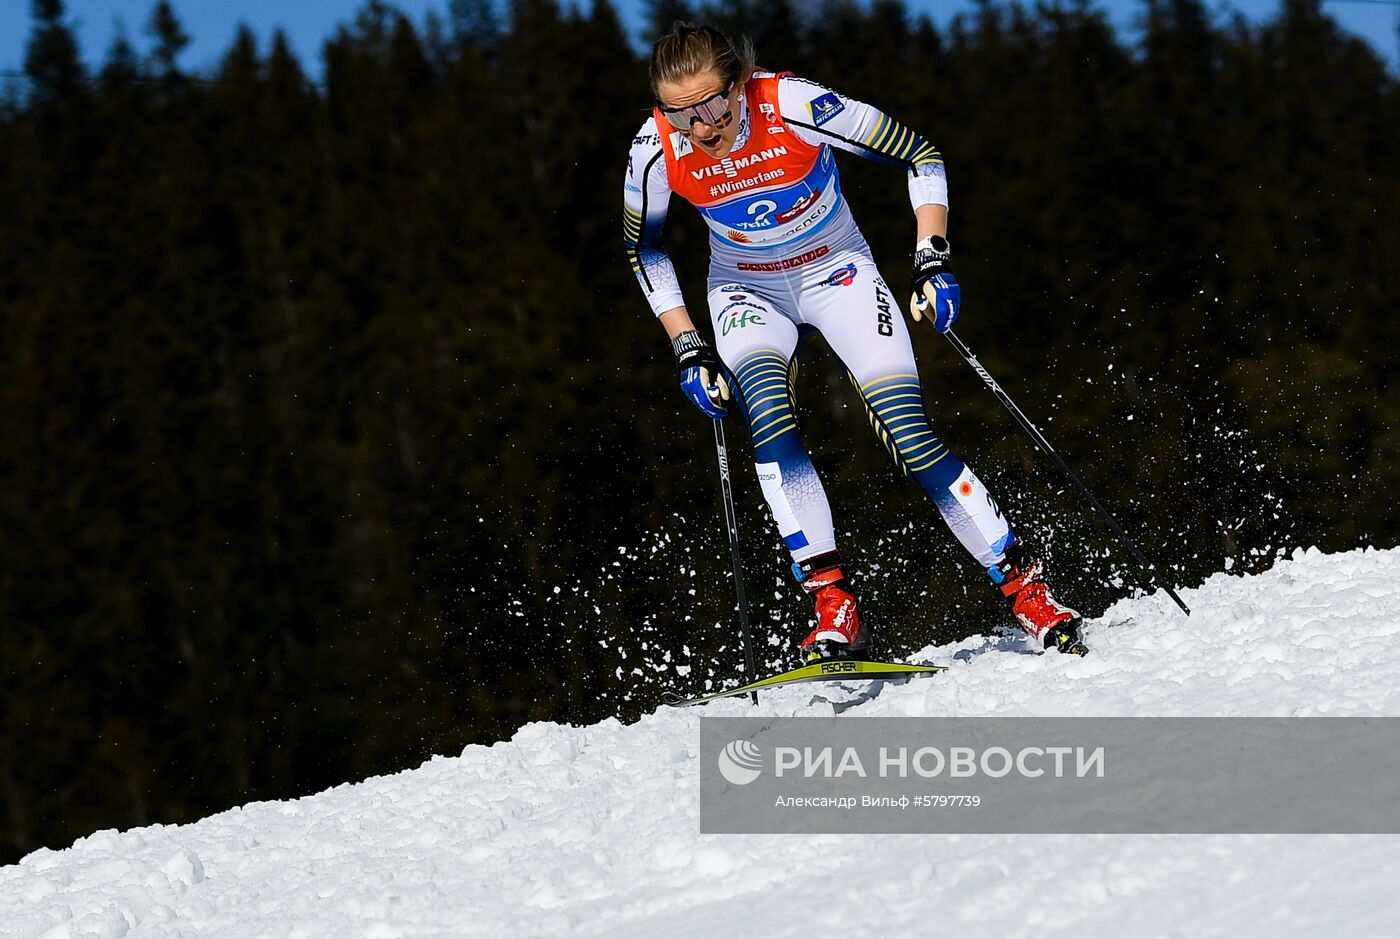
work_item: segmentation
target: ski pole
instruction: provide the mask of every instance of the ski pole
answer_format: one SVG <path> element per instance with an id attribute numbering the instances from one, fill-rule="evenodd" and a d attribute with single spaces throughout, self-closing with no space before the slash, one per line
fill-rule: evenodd
<path id="1" fill-rule="evenodd" d="M 723 502 L 733 565 L 746 672 L 745 677 L 746 683 L 753 683 L 756 678 L 743 576 L 741 551 L 735 506 L 732 490 L 728 457 L 722 418 L 713 419 Z M 757 704 L 757 691 L 752 693 L 753 704 Z"/>
<path id="2" fill-rule="evenodd" d="M 1099 515 L 1130 551 L 1148 573 L 1153 584 L 1164 590 L 1186 615 L 1190 616 L 1190 610 L 1173 589 L 1160 578 L 1155 568 L 1112 516 L 1101 504 L 1085 484 L 1078 478 L 1065 461 L 990 375 L 968 348 L 950 329 L 944 333 L 947 339 L 984 381 L 992 392 L 1032 438 L 1037 445 L 1053 459 L 1056 464 L 1087 499 Z"/>

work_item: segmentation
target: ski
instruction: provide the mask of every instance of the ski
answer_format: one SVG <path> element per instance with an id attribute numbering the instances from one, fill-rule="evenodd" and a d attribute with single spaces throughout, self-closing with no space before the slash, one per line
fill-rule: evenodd
<path id="1" fill-rule="evenodd" d="M 815 663 L 787 671 L 744 685 L 692 698 L 685 698 L 671 691 L 663 695 L 663 704 L 674 707 L 687 707 L 706 703 L 720 698 L 743 695 L 753 692 L 807 682 L 886 679 L 938 673 L 947 670 L 946 666 L 920 665 L 840 659 Z"/>

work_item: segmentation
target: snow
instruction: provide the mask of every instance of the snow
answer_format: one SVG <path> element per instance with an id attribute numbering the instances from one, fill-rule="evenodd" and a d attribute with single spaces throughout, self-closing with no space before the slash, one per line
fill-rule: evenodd
<path id="1" fill-rule="evenodd" d="M 1102 836 L 1098 835 L 704 836 L 698 835 L 698 722 L 704 714 L 761 715 L 830 714 L 807 686 L 764 694 L 756 710 L 744 698 L 585 727 L 538 723 L 521 728 L 512 740 L 296 801 L 250 804 L 189 825 L 98 832 L 61 851 L 41 850 L 0 871 L 0 936 L 32 939 L 199 937 L 643 936 L 866 935 L 878 930 L 1004 937 L 1400 936 L 1400 841 L 1392 836 Z M 1017 639 L 986 637 L 924 651 L 913 660 L 953 663 L 942 676 L 891 686 L 847 713 L 863 715 L 1400 715 L 1400 548 L 1334 554 L 1300 550 L 1266 573 L 1244 577 L 1221 573 L 1183 596 L 1194 612 L 1188 620 L 1161 594 L 1123 600 L 1085 628 L 1093 656 L 1032 655 Z"/>

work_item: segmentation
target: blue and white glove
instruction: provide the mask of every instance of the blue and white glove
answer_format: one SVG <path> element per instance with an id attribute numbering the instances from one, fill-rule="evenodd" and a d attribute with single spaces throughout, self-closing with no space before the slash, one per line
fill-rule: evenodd
<path id="1" fill-rule="evenodd" d="M 946 333 L 952 326 L 960 313 L 961 297 L 960 287 L 950 268 L 950 246 L 943 236 L 933 235 L 920 240 L 916 246 L 911 284 L 910 314 L 917 322 L 927 315 L 939 333 Z"/>
<path id="2" fill-rule="evenodd" d="M 688 399 L 703 413 L 712 418 L 723 418 L 727 413 L 724 403 L 730 399 L 730 391 L 723 374 L 723 367 L 715 350 L 696 330 L 689 330 L 675 337 L 673 341 L 673 348 L 676 354 L 681 389 Z"/>

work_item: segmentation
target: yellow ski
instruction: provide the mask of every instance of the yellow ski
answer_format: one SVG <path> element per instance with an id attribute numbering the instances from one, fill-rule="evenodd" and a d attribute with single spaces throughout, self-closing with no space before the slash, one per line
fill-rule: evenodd
<path id="1" fill-rule="evenodd" d="M 937 673 L 946 670 L 946 666 L 906 664 L 840 659 L 819 662 L 787 671 L 741 686 L 688 699 L 669 692 L 663 696 L 663 703 L 673 707 L 686 707 L 706 703 L 719 698 L 737 696 L 798 683 L 847 680 L 866 680 L 900 678 Z"/>

